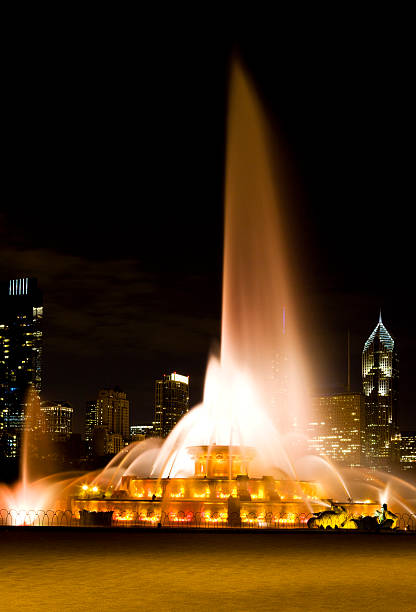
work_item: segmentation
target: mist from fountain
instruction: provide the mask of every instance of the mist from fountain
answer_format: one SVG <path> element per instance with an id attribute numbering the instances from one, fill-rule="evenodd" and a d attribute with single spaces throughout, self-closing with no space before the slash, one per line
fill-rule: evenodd
<path id="1" fill-rule="evenodd" d="M 47 456 L 50 451 L 50 441 L 48 436 L 42 435 L 41 419 L 40 398 L 35 388 L 29 385 L 25 399 L 25 423 L 22 442 L 19 479 L 12 487 L 0 483 L 0 513 L 5 510 L 12 511 L 13 524 L 17 525 L 30 524 L 36 519 L 35 515 L 40 511 L 61 509 L 65 510 L 68 504 L 68 498 L 78 492 L 79 486 L 85 479 L 84 473 L 76 472 L 64 472 L 36 478 L 33 471 L 34 465 L 34 457 Z"/>

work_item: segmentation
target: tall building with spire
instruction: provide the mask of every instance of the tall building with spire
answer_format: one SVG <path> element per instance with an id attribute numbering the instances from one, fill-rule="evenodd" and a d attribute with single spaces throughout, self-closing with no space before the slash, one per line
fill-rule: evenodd
<path id="1" fill-rule="evenodd" d="M 397 348 L 394 340 L 383 324 L 380 311 L 379 322 L 365 343 L 362 355 L 362 371 L 363 391 L 365 398 L 365 416 L 363 450 L 367 465 L 372 468 L 389 470 L 398 463 L 400 438 L 398 426 L 398 380 L 399 374 Z"/>

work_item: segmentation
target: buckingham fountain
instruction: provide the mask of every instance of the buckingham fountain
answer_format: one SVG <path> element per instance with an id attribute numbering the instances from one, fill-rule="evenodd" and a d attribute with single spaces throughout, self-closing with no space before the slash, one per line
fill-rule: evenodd
<path id="1" fill-rule="evenodd" d="M 305 456 L 305 428 L 308 412 L 308 392 L 312 375 L 308 369 L 298 325 L 297 301 L 293 297 L 294 278 L 290 271 L 282 192 L 266 120 L 253 86 L 239 64 L 232 68 L 227 133 L 222 321 L 220 350 L 209 358 L 202 402 L 183 417 L 165 440 L 150 439 L 127 446 L 101 471 L 70 478 L 50 478 L 30 485 L 25 479 L 12 491 L 0 490 L 3 505 L 23 509 L 20 516 L 29 509 L 53 507 L 77 517 L 81 524 L 95 524 L 110 516 L 114 524 L 224 525 L 283 526 L 303 527 L 312 516 L 309 526 L 329 525 L 357 528 L 356 517 L 374 514 L 383 502 L 414 520 L 416 487 L 391 475 L 356 470 L 350 479 L 321 457 Z"/>

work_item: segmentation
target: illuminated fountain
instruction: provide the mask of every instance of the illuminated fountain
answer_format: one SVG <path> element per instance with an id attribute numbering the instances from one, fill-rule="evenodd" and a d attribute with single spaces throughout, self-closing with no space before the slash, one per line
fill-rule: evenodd
<path id="1" fill-rule="evenodd" d="M 273 157 L 268 147 L 267 126 L 256 95 L 239 65 L 233 68 L 227 136 L 222 332 L 220 355 L 211 355 L 207 370 L 203 402 L 186 414 L 163 443 L 149 440 L 133 445 L 121 453 L 72 501 L 76 510 L 113 510 L 116 521 L 125 522 L 138 520 L 145 524 L 159 522 L 164 517 L 170 523 L 225 522 L 230 525 L 253 522 L 259 525 L 300 524 L 311 514 L 332 504 L 324 497 L 345 499 L 350 516 L 374 512 L 380 503 L 375 489 L 360 502 L 352 503 L 350 491 L 340 473 L 322 458 L 305 458 L 303 428 L 308 412 L 309 375 L 306 368 L 298 329 L 295 304 L 292 298 L 283 224 L 281 199 L 273 169 Z M 98 487 L 98 495 L 91 490 Z"/>
<path id="2" fill-rule="evenodd" d="M 294 303 L 290 296 L 282 224 L 278 216 L 279 201 L 266 142 L 267 129 L 254 92 L 240 67 L 235 65 L 232 78 L 227 140 L 227 157 L 222 334 L 220 356 L 211 356 L 207 370 L 203 402 L 184 417 L 160 448 L 144 449 L 128 466 L 123 461 L 96 478 L 100 490 L 114 488 L 112 503 L 148 512 L 160 498 L 161 508 L 169 514 L 179 512 L 227 516 L 228 505 L 251 504 L 264 504 L 280 504 L 304 502 L 302 507 L 307 513 L 313 500 L 318 501 L 318 485 L 299 481 L 293 468 L 293 453 L 307 406 L 307 379 L 296 328 Z M 96 508 L 102 502 L 80 499 L 75 502 L 76 508 Z M 289 334 L 283 322 L 283 313 L 290 313 Z M 124 496 L 137 500 L 134 504 L 113 498 Z M 279 369 L 271 366 L 280 355 Z"/>
<path id="3" fill-rule="evenodd" d="M 305 457 L 304 427 L 308 412 L 309 375 L 305 363 L 290 280 L 280 191 L 275 186 L 280 182 L 274 172 L 274 158 L 268 147 L 268 128 L 256 96 L 241 67 L 235 65 L 232 74 L 227 139 L 222 327 L 220 354 L 209 357 L 203 401 L 183 417 L 165 441 L 152 439 L 132 444 L 121 452 L 100 472 L 67 481 L 60 491 L 65 493 L 68 507 L 85 523 L 92 512 L 110 512 L 119 524 L 137 521 L 143 524 L 210 524 L 219 522 L 233 526 L 252 523 L 258 526 L 300 526 L 313 513 L 331 506 L 331 499 L 341 500 L 349 515 L 373 514 L 387 492 L 390 505 L 413 516 L 416 499 L 416 487 L 390 475 L 354 471 L 354 478 L 346 478 L 328 462 L 318 457 Z"/>

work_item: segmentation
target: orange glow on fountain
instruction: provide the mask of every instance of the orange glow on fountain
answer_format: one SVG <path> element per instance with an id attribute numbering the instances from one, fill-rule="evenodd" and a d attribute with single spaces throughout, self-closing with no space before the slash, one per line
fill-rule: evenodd
<path id="1" fill-rule="evenodd" d="M 195 462 L 195 467 L 194 474 L 195 478 L 227 478 L 232 479 L 237 477 L 237 475 L 247 475 L 249 462 L 254 458 L 255 450 L 240 447 L 220 446 L 215 445 L 211 447 L 207 446 L 198 446 L 187 448 L 189 454 Z"/>
<path id="2" fill-rule="evenodd" d="M 256 451 L 252 448 L 233 447 L 222 445 L 201 445 L 187 448 L 189 456 L 193 463 L 193 475 L 188 477 L 140 478 L 130 475 L 123 475 L 119 486 L 103 500 L 103 489 L 87 487 L 73 501 L 73 509 L 77 512 L 113 511 L 116 521 L 123 522 L 139 521 L 144 524 L 161 521 L 162 515 L 175 523 L 177 517 L 182 517 L 181 522 L 196 524 L 202 520 L 209 523 L 216 522 L 231 522 L 231 516 L 236 523 L 254 521 L 253 516 L 261 518 L 262 523 L 267 516 L 269 523 L 279 517 L 293 516 L 308 512 L 308 507 L 302 500 L 315 500 L 319 504 L 320 485 L 309 482 L 302 482 L 286 478 L 283 473 L 280 480 L 267 476 L 253 478 L 249 476 L 250 461 L 255 459 Z"/>

